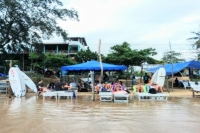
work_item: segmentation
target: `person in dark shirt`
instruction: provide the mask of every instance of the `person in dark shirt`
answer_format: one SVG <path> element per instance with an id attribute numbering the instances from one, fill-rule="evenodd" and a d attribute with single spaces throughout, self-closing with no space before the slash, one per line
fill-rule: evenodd
<path id="1" fill-rule="evenodd" d="M 147 84 L 149 83 L 150 78 L 149 74 L 148 76 L 146 72 L 143 78 L 144 83 Z"/>
<path id="2" fill-rule="evenodd" d="M 62 91 L 63 89 L 63 83 L 61 83 L 60 79 L 56 81 L 55 84 L 55 90 L 58 91 Z"/>
<path id="3" fill-rule="evenodd" d="M 105 72 L 103 79 L 104 82 L 108 82 L 109 81 L 109 77 Z"/>
<path id="4" fill-rule="evenodd" d="M 175 85 L 173 86 L 178 87 L 179 87 L 179 81 L 177 77 L 175 79 Z"/>
<path id="5" fill-rule="evenodd" d="M 131 77 L 132 79 L 132 85 L 135 85 L 136 83 L 136 78 L 134 72 Z"/>

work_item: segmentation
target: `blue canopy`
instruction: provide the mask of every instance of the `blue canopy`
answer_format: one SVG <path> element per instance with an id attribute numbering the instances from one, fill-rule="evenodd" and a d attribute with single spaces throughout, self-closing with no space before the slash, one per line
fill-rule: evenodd
<path id="1" fill-rule="evenodd" d="M 173 74 L 177 73 L 179 72 L 185 68 L 193 68 L 200 69 L 200 63 L 199 61 L 195 61 L 193 60 L 191 61 L 178 63 L 174 63 L 173 66 Z M 152 72 L 153 73 L 161 67 L 164 67 L 166 71 L 166 75 L 172 75 L 172 64 L 165 64 L 164 66 L 160 66 L 146 70 L 149 72 Z"/>
<path id="2" fill-rule="evenodd" d="M 94 61 L 90 61 L 83 63 L 75 65 L 66 66 L 62 66 L 61 69 L 63 71 L 79 71 L 86 70 L 93 71 L 97 71 L 101 70 L 100 63 L 101 62 L 96 61 L 92 60 Z M 104 63 L 102 63 L 103 70 L 106 71 L 111 71 L 122 70 L 126 70 L 127 68 L 126 66 L 120 65 L 116 65 Z"/>

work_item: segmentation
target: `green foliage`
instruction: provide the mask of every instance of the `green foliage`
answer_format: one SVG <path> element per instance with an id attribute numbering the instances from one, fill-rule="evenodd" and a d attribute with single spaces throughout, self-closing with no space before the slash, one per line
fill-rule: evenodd
<path id="1" fill-rule="evenodd" d="M 118 44 L 112 47 L 111 48 L 111 53 L 107 55 L 107 57 L 105 59 L 106 62 L 116 64 L 129 66 L 129 64 L 131 61 L 132 57 L 131 55 L 133 54 L 129 44 L 125 42 L 122 45 Z"/>
<path id="2" fill-rule="evenodd" d="M 188 38 L 188 40 L 194 40 L 194 43 L 191 44 L 193 48 L 197 49 L 198 51 L 200 47 L 200 31 L 198 32 L 191 32 L 196 35 L 195 36 L 195 37 Z"/>
<path id="3" fill-rule="evenodd" d="M 29 58 L 31 61 L 30 66 L 34 72 L 35 68 L 60 68 L 61 66 L 68 65 L 72 65 L 76 63 L 70 58 L 69 58 L 65 55 L 49 54 L 39 54 L 35 52 L 31 52 L 30 54 L 29 52 Z"/>
<path id="4" fill-rule="evenodd" d="M 162 60 L 164 63 L 172 63 L 170 62 L 175 63 L 186 61 L 185 60 L 185 59 L 180 58 L 181 54 L 181 53 L 173 51 L 169 52 L 171 51 L 167 52 L 165 52 L 163 57 Z"/>
<path id="5" fill-rule="evenodd" d="M 36 52 L 30 52 L 29 54 L 30 66 L 29 66 L 34 72 L 35 68 L 43 68 L 44 64 L 43 66 L 44 55 L 43 54 L 39 54 Z"/>
<path id="6" fill-rule="evenodd" d="M 75 64 L 74 60 L 73 62 L 71 58 L 69 58 L 65 55 L 50 54 L 45 54 L 45 56 L 44 63 L 45 67 L 50 68 L 60 68 L 62 66 L 67 65 L 71 65 Z"/>
<path id="7" fill-rule="evenodd" d="M 97 60 L 98 59 L 98 55 L 97 52 L 92 52 L 89 48 L 88 46 L 87 50 L 82 50 L 78 52 L 75 56 L 75 61 L 76 59 L 77 63 L 81 63 L 86 62 L 92 60 Z"/>
<path id="8" fill-rule="evenodd" d="M 162 61 L 156 60 L 157 59 L 147 57 L 147 63 L 150 64 L 163 64 L 165 62 L 161 60 Z"/>
<path id="9" fill-rule="evenodd" d="M 67 32 L 57 25 L 57 20 L 66 21 L 68 17 L 69 19 L 78 20 L 78 16 L 77 12 L 73 9 L 69 10 L 70 9 L 60 8 L 64 5 L 58 0 L 0 0 L 0 24 L 1 22 L 0 29 L 0 51 L 3 52 L 18 53 L 21 51 L 27 51 L 31 48 L 34 47 L 34 49 L 38 45 L 42 43 L 42 40 L 49 39 L 53 37 L 55 32 L 56 36 L 61 36 L 65 42 L 67 39 Z"/>
<path id="10" fill-rule="evenodd" d="M 136 65 L 134 66 L 140 66 L 141 64 L 141 63 L 150 61 L 153 64 L 157 63 L 158 61 L 148 56 L 153 56 L 157 54 L 157 53 L 154 48 L 149 48 L 141 50 L 134 49 L 134 50 L 131 49 L 129 44 L 126 42 L 125 41 L 122 45 L 118 44 L 112 47 L 111 48 L 112 52 L 110 54 L 109 53 L 105 59 L 106 62 L 116 64 L 130 66 Z"/>

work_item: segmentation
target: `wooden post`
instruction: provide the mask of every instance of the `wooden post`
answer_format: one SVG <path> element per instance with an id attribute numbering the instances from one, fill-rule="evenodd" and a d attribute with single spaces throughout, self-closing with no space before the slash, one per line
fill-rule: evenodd
<path id="1" fill-rule="evenodd" d="M 140 79 L 140 83 L 142 83 L 143 71 L 143 63 L 141 63 L 141 70 Z"/>
<path id="2" fill-rule="evenodd" d="M 100 49 L 101 45 L 101 38 L 99 41 L 99 47 L 98 51 L 99 59 L 100 64 L 101 72 L 99 83 L 101 83 L 103 76 L 103 71 L 102 62 Z"/>
<path id="3" fill-rule="evenodd" d="M 170 55 L 171 59 L 172 69 L 172 93 L 173 91 L 173 76 L 174 78 L 173 69 L 173 51 L 171 51 L 171 45 L 169 41 L 170 49 L 171 57 Z"/>
<path id="4" fill-rule="evenodd" d="M 12 65 L 12 60 L 10 60 L 9 68 L 10 67 L 11 69 Z"/>
<path id="5" fill-rule="evenodd" d="M 94 102 L 95 98 L 95 92 L 94 79 L 94 71 L 90 71 L 91 79 L 92 93 L 92 99 Z"/>

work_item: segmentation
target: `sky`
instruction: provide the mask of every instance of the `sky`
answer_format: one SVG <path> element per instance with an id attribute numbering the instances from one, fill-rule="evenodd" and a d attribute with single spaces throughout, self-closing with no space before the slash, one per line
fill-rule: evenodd
<path id="1" fill-rule="evenodd" d="M 163 58 L 163 53 L 170 51 L 170 44 L 171 46 L 171 50 L 183 53 L 182 57 L 189 59 L 196 57 L 191 50 L 192 48 L 191 44 L 195 41 L 187 40 L 187 39 L 196 36 L 191 32 L 196 32 L 200 31 L 200 11 L 199 7 L 200 3 L 200 0 L 122 0 L 61 0 L 63 3 L 65 8 L 69 9 L 73 8 L 78 11 L 79 17 L 79 21 L 74 21 L 69 19 L 66 21 L 58 21 L 59 25 L 69 33 L 68 37 L 84 37 L 91 51 L 98 51 L 99 41 L 101 38 L 101 48 L 100 50 L 102 54 L 106 55 L 111 52 L 110 47 L 125 42 L 129 43 L 132 49 L 138 49 L 155 48 L 158 54 L 152 58 L 159 59 Z M 62 42 L 62 38 L 55 37 L 50 40 L 46 42 Z"/>

